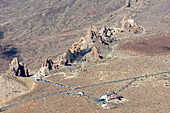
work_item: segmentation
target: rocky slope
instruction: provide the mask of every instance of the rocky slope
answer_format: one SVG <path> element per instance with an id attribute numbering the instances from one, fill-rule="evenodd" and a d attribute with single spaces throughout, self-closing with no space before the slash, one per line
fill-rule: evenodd
<path id="1" fill-rule="evenodd" d="M 12 0 L 14 1 L 8 0 L 0 1 L 0 31 L 3 36 L 1 36 L 0 46 L 3 48 L 10 46 L 12 47 L 10 50 L 2 51 L 2 55 L 6 57 L 5 61 L 3 56 L 1 56 L 1 60 L 5 62 L 8 63 L 10 62 L 6 62 L 17 56 L 19 58 L 23 60 L 28 67 L 35 69 L 40 67 L 45 58 L 49 56 L 53 56 L 62 54 L 65 50 L 65 48 L 69 48 L 74 41 L 79 40 L 79 35 L 80 37 L 84 33 L 83 29 L 88 29 L 89 25 L 94 24 L 101 20 L 108 14 L 117 10 L 122 7 L 126 4 L 126 0 L 115 1 L 111 0 L 107 1 L 108 2 L 102 1 L 92 1 L 70 0 L 66 0 L 62 1 L 58 0 L 49 0 L 45 1 L 39 0 Z M 9 52 L 13 50 L 16 50 L 11 54 L 6 54 L 3 52 Z M 3 66 L 1 70 L 2 71 L 2 69 L 6 69 L 7 65 Z M 11 57 L 7 59 L 8 56 L 12 56 Z M 109 5 L 112 7 L 107 7 Z"/>

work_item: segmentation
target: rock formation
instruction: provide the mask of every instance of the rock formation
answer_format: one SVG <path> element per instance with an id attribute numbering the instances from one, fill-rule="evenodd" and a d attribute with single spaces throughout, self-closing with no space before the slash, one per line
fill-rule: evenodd
<path id="1" fill-rule="evenodd" d="M 9 66 L 9 72 L 13 74 L 12 75 L 18 76 L 27 77 L 29 76 L 29 72 L 27 68 L 25 67 L 27 66 L 23 66 L 25 65 L 21 62 L 19 62 L 17 58 L 14 58 L 11 62 L 11 64 Z"/>
<path id="2" fill-rule="evenodd" d="M 132 6 L 131 5 L 131 0 L 129 0 L 127 6 L 128 7 Z"/>
<path id="3" fill-rule="evenodd" d="M 66 66 L 70 65 L 75 61 L 78 59 L 82 58 L 85 54 L 90 53 L 97 59 L 101 59 L 102 58 L 99 54 L 99 52 L 102 52 L 102 49 L 110 49 L 109 46 L 110 43 L 117 41 L 116 35 L 126 32 L 130 32 L 136 34 L 138 34 L 142 32 L 143 30 L 143 28 L 138 26 L 134 20 L 133 19 L 129 19 L 125 21 L 125 18 L 123 18 L 122 23 L 122 28 L 118 28 L 112 27 L 108 28 L 104 26 L 99 30 L 98 28 L 94 26 L 90 26 L 90 27 L 87 31 L 86 35 L 83 37 L 81 37 L 79 41 L 72 44 L 71 48 L 66 51 L 63 55 L 58 56 L 58 57 L 54 62 L 56 63 L 49 63 L 52 64 L 48 66 L 48 69 L 52 69 L 52 68 L 53 66 L 55 70 L 57 66 L 57 68 L 61 65 L 66 65 Z"/>
<path id="4" fill-rule="evenodd" d="M 139 27 L 133 19 L 128 19 L 124 24 L 124 28 L 125 30 L 135 34 L 139 34 L 143 32 L 144 29 L 141 27 Z"/>
<path id="5" fill-rule="evenodd" d="M 88 29 L 85 37 L 81 37 L 79 41 L 72 44 L 71 48 L 69 49 L 63 54 L 57 57 L 58 58 L 54 61 L 54 63 L 55 61 L 54 66 L 55 69 L 59 67 L 58 66 L 62 65 L 66 65 L 66 66 L 70 65 L 75 61 L 82 58 L 84 55 L 92 51 L 92 48 L 96 46 L 95 43 L 95 42 L 98 38 L 102 44 L 104 41 L 99 38 L 99 34 L 97 32 L 97 27 L 92 27 L 91 25 L 89 29 Z M 97 54 L 99 53 L 94 53 Z"/>
<path id="6" fill-rule="evenodd" d="M 47 76 L 48 71 L 49 72 L 47 67 L 43 64 L 42 65 L 42 66 L 36 74 L 34 74 L 34 77 L 39 78 L 41 78 Z"/>
<path id="7" fill-rule="evenodd" d="M 45 66 L 48 70 L 49 71 L 53 69 L 54 69 L 53 64 L 54 64 L 52 60 L 50 59 L 46 59 L 44 64 L 44 68 Z"/>
<path id="8" fill-rule="evenodd" d="M 71 66 L 74 62 L 79 61 L 83 58 L 85 59 L 81 60 L 82 61 L 86 61 L 89 57 L 93 57 L 94 55 L 94 59 L 100 59 L 104 58 L 99 54 L 105 52 L 108 50 L 110 50 L 109 44 L 118 40 L 116 36 L 125 32 L 130 32 L 136 34 L 141 33 L 139 32 L 143 31 L 143 28 L 139 27 L 133 19 L 129 19 L 125 21 L 125 18 L 123 18 L 122 23 L 122 28 L 108 27 L 110 28 L 108 28 L 104 26 L 100 29 L 94 26 L 90 26 L 85 36 L 80 38 L 80 40 L 79 41 L 72 44 L 72 46 L 61 55 L 60 55 L 54 59 L 49 58 L 45 60 L 45 62 L 37 73 L 37 74 L 33 75 L 37 78 L 38 77 L 43 77 L 47 75 L 50 71 L 51 70 L 57 70 L 61 69 L 62 71 L 61 67 L 66 66 Z"/>
<path id="9" fill-rule="evenodd" d="M 124 17 L 121 22 L 122 26 L 121 28 L 112 27 L 108 28 L 104 28 L 100 29 L 103 30 L 98 33 L 105 34 L 102 36 L 109 37 L 109 40 L 113 40 L 111 39 L 116 40 L 112 38 L 111 37 L 117 34 L 124 33 L 125 32 L 129 32 L 135 34 L 140 34 L 144 32 L 144 28 L 141 27 L 137 25 L 137 24 L 134 20 L 130 18 L 127 20 L 125 20 L 125 17 Z M 100 32 L 104 31 L 103 32 L 103 33 Z"/>
<path id="10" fill-rule="evenodd" d="M 46 74 L 50 72 L 50 70 L 55 70 L 55 66 L 52 60 L 53 59 L 47 58 L 44 63 L 45 64 L 42 64 L 41 68 L 39 70 L 35 75 L 34 73 L 34 77 L 39 78 L 46 76 L 48 75 Z"/>
<path id="11" fill-rule="evenodd" d="M 131 8 L 129 7 L 133 7 L 140 1 L 136 0 L 128 0 L 127 3 L 126 7 Z"/>
<path id="12" fill-rule="evenodd" d="M 91 53 L 96 59 L 100 59 L 100 56 L 99 56 L 97 48 L 94 46 L 91 51 Z"/>

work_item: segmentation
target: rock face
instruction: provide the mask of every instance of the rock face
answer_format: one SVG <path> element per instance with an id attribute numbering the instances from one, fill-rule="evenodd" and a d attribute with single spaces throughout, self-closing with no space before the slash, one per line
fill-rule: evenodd
<path id="1" fill-rule="evenodd" d="M 35 74 L 34 73 L 34 77 L 39 78 L 41 78 L 47 76 L 47 74 L 49 71 L 47 67 L 43 64 L 42 65 L 42 66 L 39 71 Z"/>
<path id="2" fill-rule="evenodd" d="M 10 73 L 13 73 L 11 74 L 17 76 L 28 77 L 29 76 L 29 72 L 27 68 L 25 67 L 27 66 L 23 66 L 25 65 L 21 62 L 19 62 L 17 58 L 14 58 L 11 62 L 10 66 L 9 64 L 9 69 Z"/>
<path id="3" fill-rule="evenodd" d="M 125 32 L 130 32 L 136 34 L 142 33 L 143 32 L 143 28 L 138 26 L 134 20 L 133 19 L 129 19 L 125 21 L 125 18 L 123 18 L 122 23 L 122 28 L 118 28 L 112 27 L 108 28 L 104 26 L 100 29 L 94 26 L 90 26 L 85 36 L 80 38 L 80 40 L 79 41 L 72 44 L 71 48 L 66 51 L 63 55 L 58 56 L 58 57 L 54 62 L 56 63 L 52 63 L 52 61 L 50 61 L 51 67 L 49 64 L 48 69 L 56 69 L 57 66 L 57 68 L 61 65 L 66 65 L 66 66 L 70 65 L 75 61 L 80 59 L 88 53 L 90 53 L 97 59 L 99 59 L 104 58 L 98 54 L 106 50 L 106 49 L 110 49 L 109 44 L 118 40 L 116 36 Z M 52 67 L 54 68 L 51 68 Z"/>
<path id="4" fill-rule="evenodd" d="M 53 69 L 54 68 L 53 65 L 54 64 L 52 60 L 51 59 L 47 59 L 44 64 L 44 65 L 48 70 L 49 71 Z"/>
<path id="5" fill-rule="evenodd" d="M 90 53 L 97 59 L 99 59 L 104 58 L 98 54 L 101 53 L 107 49 L 109 50 L 110 49 L 109 44 L 118 40 L 117 38 L 117 34 L 118 35 L 125 32 L 130 32 L 136 34 L 137 34 L 144 30 L 143 29 L 137 25 L 135 21 L 133 19 L 129 19 L 125 21 L 125 17 L 122 21 L 122 28 L 108 27 L 110 28 L 108 28 L 104 26 L 100 29 L 94 26 L 90 26 L 85 36 L 83 37 L 81 37 L 79 41 L 72 44 L 71 48 L 69 48 L 66 52 L 59 56 L 55 59 L 53 59 L 53 62 L 51 59 L 47 59 L 42 67 L 47 69 L 49 71 L 54 69 L 58 69 L 61 65 L 69 66 L 72 65 L 73 62 L 82 58 L 88 53 Z"/>
<path id="6" fill-rule="evenodd" d="M 45 64 L 42 64 L 41 68 L 39 70 L 35 75 L 34 73 L 34 77 L 39 78 L 47 76 L 47 73 L 51 72 L 49 71 L 51 70 L 55 70 L 55 66 L 52 60 L 53 59 L 47 58 L 44 63 Z"/>
<path id="7" fill-rule="evenodd" d="M 102 32 L 100 33 L 98 32 L 98 28 L 94 26 L 90 26 L 90 27 L 87 31 L 86 35 L 87 36 L 81 37 L 79 41 L 74 43 L 71 48 L 66 51 L 63 55 L 59 56 L 57 60 L 61 62 L 57 65 L 70 65 L 76 60 L 78 60 L 82 58 L 85 54 L 90 53 L 94 56 L 95 56 L 96 59 L 100 59 L 98 51 L 100 51 L 100 48 L 104 47 L 104 48 L 108 49 L 109 47 L 109 43 L 108 45 L 107 39 L 104 38 L 104 36 L 106 36 L 108 30 L 105 27 L 100 30 Z M 110 38 L 109 36 L 106 38 Z M 111 36 L 111 33 L 110 34 Z"/>
<path id="8" fill-rule="evenodd" d="M 131 7 L 131 0 L 129 0 L 127 6 L 127 7 Z"/>
<path id="9" fill-rule="evenodd" d="M 138 0 L 128 0 L 127 5 L 126 5 L 129 9 L 131 6 L 138 5 L 136 4 L 140 1 Z"/>
<path id="10" fill-rule="evenodd" d="M 91 53 L 96 59 L 100 59 L 100 54 L 99 56 L 98 51 L 96 47 L 94 46 L 91 51 Z"/>

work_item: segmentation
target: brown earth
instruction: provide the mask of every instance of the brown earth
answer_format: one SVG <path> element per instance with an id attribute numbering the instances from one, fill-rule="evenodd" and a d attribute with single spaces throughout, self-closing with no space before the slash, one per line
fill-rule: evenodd
<path id="1" fill-rule="evenodd" d="M 108 113 L 115 112 L 136 112 L 140 113 L 145 112 L 159 112 L 161 113 L 168 112 L 169 100 L 170 96 L 169 94 L 170 84 L 169 80 L 170 74 L 160 74 L 162 75 L 138 79 L 131 85 L 127 88 L 118 94 L 125 96 L 123 97 L 129 100 L 129 102 L 117 105 L 115 109 L 105 110 L 100 108 L 99 104 L 92 101 L 85 97 L 80 97 L 68 96 L 57 94 L 29 102 L 16 106 L 5 109 L 4 113 L 12 112 L 13 110 L 17 113 L 26 112 L 58 112 L 73 113 L 77 112 L 78 113 L 82 112 L 84 113 L 99 112 L 103 113 L 108 112 Z M 170 56 L 148 56 L 144 57 L 136 56 L 119 52 L 121 51 L 114 51 L 114 56 L 106 61 L 102 61 L 97 63 L 93 62 L 84 64 L 84 67 L 79 71 L 68 73 L 63 73 L 59 74 L 55 73 L 50 77 L 46 78 L 47 80 L 75 87 L 87 86 L 100 83 L 129 78 L 137 76 L 142 76 L 146 74 L 151 74 L 169 70 L 170 64 L 169 65 L 170 59 L 169 61 Z M 4 105 L 11 105 L 11 104 L 46 95 L 60 91 L 66 90 L 66 88 L 59 87 L 54 85 L 42 82 L 38 82 L 36 88 L 31 92 L 13 99 L 9 102 Z M 124 86 L 130 82 L 129 80 L 127 81 L 114 83 L 84 88 L 80 90 L 71 91 L 71 93 L 78 93 L 79 91 L 83 91 L 87 94 L 96 97 L 96 95 L 100 95 L 105 92 L 117 91 Z M 30 106 L 33 104 L 35 106 Z"/>
<path id="2" fill-rule="evenodd" d="M 4 76 L 0 76 L 0 87 L 1 85 L 0 90 L 1 90 L 0 97 L 1 97 L 0 104 L 4 103 L 4 102 L 8 101 L 13 98 L 18 96 L 19 95 L 25 94 L 26 92 L 30 91 L 34 88 L 34 84 L 35 84 L 33 80 L 29 78 L 16 77 L 11 75 L 2 75 Z"/>
<path id="3" fill-rule="evenodd" d="M 136 0 L 130 2 L 130 7 L 126 7 L 129 0 L 112 0 L 106 1 L 96 0 L 90 1 L 92 0 L 48 0 L 44 1 L 40 0 L 0 0 L 0 61 L 2 61 L 0 67 L 0 73 L 4 74 L 4 73 L 8 67 L 9 61 L 14 57 L 18 57 L 31 70 L 32 75 L 39 69 L 44 60 L 51 56 L 57 56 L 62 54 L 66 50 L 71 47 L 73 43 L 78 41 L 82 35 L 85 35 L 87 29 L 91 24 L 100 27 L 104 26 L 111 27 L 113 26 L 119 28 L 121 27 L 121 20 L 125 17 L 134 19 L 138 25 L 144 28 L 144 32 L 140 34 L 124 33 L 120 35 L 116 34 L 118 41 L 113 43 L 111 47 L 112 51 L 108 54 L 102 54 L 104 58 L 101 60 L 89 60 L 86 62 L 82 63 L 81 68 L 72 72 L 50 72 L 45 79 L 70 86 L 77 87 L 86 86 L 106 82 L 134 77 L 149 74 L 170 71 L 170 55 L 163 52 L 161 52 L 162 55 L 138 55 L 128 53 L 118 49 L 119 45 L 133 39 L 136 44 L 130 47 L 134 48 L 135 47 L 140 48 L 136 45 L 140 45 L 147 48 L 155 46 L 159 51 L 164 51 L 168 52 L 169 46 L 168 41 L 160 40 L 169 38 L 169 35 L 155 37 L 155 34 L 161 33 L 168 34 L 170 30 L 170 14 L 169 10 L 170 4 L 169 0 Z M 110 112 L 125 113 L 129 112 L 130 113 L 135 112 L 139 113 L 152 112 L 167 113 L 169 112 L 170 84 L 170 74 L 167 73 L 157 76 L 138 79 L 131 85 L 119 93 L 129 100 L 129 102 L 117 105 L 115 109 L 106 110 L 99 107 L 99 105 L 84 97 L 74 97 L 57 94 L 31 101 L 4 109 L 3 113 L 15 113 L 45 112 L 59 113 L 57 112 L 68 113 L 93 113 L 97 112 L 102 113 Z M 0 76 L 0 88 L 3 89 L 2 96 L 0 97 L 1 101 L 0 107 L 9 105 L 61 91 L 66 90 L 66 88 L 62 88 L 51 84 L 40 82 L 34 82 L 29 78 L 14 78 L 9 75 L 6 75 L 7 80 L 4 80 L 4 76 Z M 126 81 L 110 84 L 100 85 L 79 90 L 71 91 L 70 92 L 75 93 L 82 91 L 92 96 L 100 95 L 105 92 L 117 91 L 131 81 Z M 162 48 L 150 43 L 152 41 L 159 46 L 159 42 L 155 42 L 155 39 L 161 41 Z M 139 44 L 138 40 L 141 40 L 149 45 L 145 46 L 143 43 Z M 18 88 L 21 93 L 15 92 Z M 149 38 L 148 42 L 144 39 L 148 37 Z M 4 98 L 8 102 L 2 102 Z M 13 98 L 6 98 L 6 95 Z M 8 79 L 9 77 L 14 79 Z"/>
<path id="4" fill-rule="evenodd" d="M 149 56 L 158 55 L 166 55 L 170 54 L 170 35 L 164 36 L 166 35 L 155 35 L 153 36 L 147 37 L 143 38 L 143 37 L 141 38 L 130 40 L 122 44 L 118 47 L 119 49 L 125 52 L 128 52 L 133 54 L 146 55 L 151 55 Z"/>

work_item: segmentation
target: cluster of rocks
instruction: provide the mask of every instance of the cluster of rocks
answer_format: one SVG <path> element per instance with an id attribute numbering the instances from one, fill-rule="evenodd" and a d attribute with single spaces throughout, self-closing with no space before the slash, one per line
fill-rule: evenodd
<path id="1" fill-rule="evenodd" d="M 87 53 L 91 53 L 96 59 L 100 59 L 102 57 L 98 57 L 100 56 L 99 53 L 101 47 L 100 46 L 104 47 L 105 48 L 109 49 L 109 44 L 105 41 L 107 40 L 104 40 L 102 35 L 99 33 L 98 32 L 97 27 L 93 26 L 90 26 L 90 27 L 87 32 L 86 35 L 87 36 L 81 37 L 79 41 L 72 44 L 71 48 L 67 50 L 64 54 L 57 57 L 56 61 L 53 61 L 57 63 L 57 66 L 64 65 L 71 65 L 74 61 L 79 60 L 85 56 L 86 56 Z"/>
<path id="2" fill-rule="evenodd" d="M 98 27 L 92 26 L 88 29 L 86 34 L 83 38 L 82 36 L 79 41 L 72 44 L 71 48 L 70 48 L 65 52 L 54 59 L 50 58 L 47 58 L 40 69 L 34 76 L 38 77 L 42 77 L 48 75 L 46 74 L 50 72 L 50 70 L 57 70 L 61 69 L 62 66 L 71 66 L 74 62 L 79 61 L 86 61 L 87 58 L 91 58 L 93 56 L 94 59 L 101 59 L 104 57 L 103 56 L 99 54 L 110 49 L 109 44 L 113 42 L 117 41 L 117 39 L 116 35 L 122 33 L 126 32 L 130 32 L 136 34 L 143 30 L 143 28 L 139 27 L 133 19 L 129 19 L 125 21 L 125 19 L 123 19 L 122 22 L 122 28 L 108 27 L 110 28 L 108 28 L 104 26 L 100 29 Z M 16 76 L 28 76 L 28 69 L 25 68 L 24 64 L 20 62 L 15 58 L 11 63 L 10 70 L 12 70 Z"/>
<path id="3" fill-rule="evenodd" d="M 136 23 L 133 19 L 129 19 L 126 21 L 123 20 L 123 28 L 125 31 L 130 32 L 136 34 L 140 34 L 144 32 L 144 29 L 136 24 Z"/>
<path id="4" fill-rule="evenodd" d="M 129 32 L 135 34 L 140 34 L 144 32 L 144 29 L 142 27 L 138 26 L 136 22 L 132 19 L 129 19 L 125 20 L 125 18 L 123 18 L 121 24 L 122 22 L 122 26 L 121 28 L 111 27 L 110 28 L 102 27 L 102 28 L 99 32 L 104 40 L 107 42 L 117 41 L 116 37 L 114 36 L 117 34 L 125 33 Z"/>

